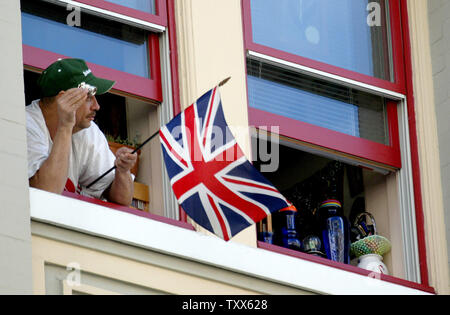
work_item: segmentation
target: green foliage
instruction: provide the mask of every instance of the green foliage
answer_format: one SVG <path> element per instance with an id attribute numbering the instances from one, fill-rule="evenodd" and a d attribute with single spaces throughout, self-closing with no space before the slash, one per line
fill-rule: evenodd
<path id="1" fill-rule="evenodd" d="M 129 138 L 123 139 L 120 136 L 116 137 L 111 136 L 113 135 L 105 134 L 106 138 L 109 142 L 113 142 L 118 143 L 124 145 L 130 146 L 136 148 L 140 145 L 139 138 L 140 138 L 137 134 L 131 141 Z"/>

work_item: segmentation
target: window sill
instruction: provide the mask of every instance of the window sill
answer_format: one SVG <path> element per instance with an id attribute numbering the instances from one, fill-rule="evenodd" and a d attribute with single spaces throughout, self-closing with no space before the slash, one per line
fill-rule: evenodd
<path id="1" fill-rule="evenodd" d="M 134 215 L 152 220 L 160 222 L 179 227 L 190 230 L 195 231 L 194 227 L 188 223 L 176 220 L 153 214 L 147 212 L 132 208 L 105 201 L 76 194 L 68 192 L 63 192 L 63 196 L 70 198 L 97 205 L 105 207 Z"/>
<path id="2" fill-rule="evenodd" d="M 275 252 L 267 250 L 272 248 L 260 243 L 260 248 L 255 248 L 232 242 L 226 242 L 216 237 L 193 232 L 193 227 L 188 224 L 100 201 L 78 196 L 62 196 L 30 188 L 30 205 L 31 219 L 37 221 L 135 246 L 226 269 L 308 291 L 323 294 L 380 294 L 384 295 L 423 294 L 433 293 L 430 289 L 398 279 L 393 280 L 382 275 L 382 280 L 369 277 L 367 272 L 351 266 L 338 266 L 326 260 L 318 261 L 307 255 L 282 249 Z"/>
<path id="3" fill-rule="evenodd" d="M 354 266 L 332 261 L 331 260 L 315 256 L 289 249 L 259 241 L 258 242 L 258 248 L 264 249 L 269 251 L 274 252 L 308 261 L 330 267 L 339 269 L 343 271 L 354 273 L 367 277 L 376 277 L 380 280 L 415 289 L 430 293 L 435 295 L 435 292 L 433 288 L 420 284 L 409 281 L 399 278 L 387 275 L 381 274 L 375 274 L 367 270 L 362 269 Z"/>

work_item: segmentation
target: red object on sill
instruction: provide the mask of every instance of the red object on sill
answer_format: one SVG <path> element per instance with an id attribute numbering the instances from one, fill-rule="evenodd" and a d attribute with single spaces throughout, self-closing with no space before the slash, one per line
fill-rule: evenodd
<path id="1" fill-rule="evenodd" d="M 93 6 L 98 8 L 120 14 L 137 19 L 156 24 L 163 26 L 167 26 L 167 18 L 166 20 L 167 12 L 166 4 L 165 0 L 155 0 L 155 4 L 156 14 L 153 14 L 135 9 L 109 2 L 101 0 L 75 0 L 78 2 Z"/>
<path id="2" fill-rule="evenodd" d="M 289 201 L 290 206 L 287 207 L 279 210 L 279 212 L 290 211 L 297 212 L 297 210 L 295 206 L 291 203 Z"/>
<path id="3" fill-rule="evenodd" d="M 371 276 L 372 272 L 367 270 L 362 269 L 354 266 L 332 261 L 327 259 L 307 254 L 293 250 L 288 249 L 259 241 L 257 242 L 258 248 L 264 249 L 270 251 L 285 255 L 320 264 L 339 269 L 345 271 L 354 273 L 369 277 Z M 436 293 L 434 289 L 426 285 L 416 283 L 395 277 L 382 274 L 379 274 L 381 280 L 399 285 L 433 294 Z"/>
<path id="4" fill-rule="evenodd" d="M 194 231 L 195 231 L 194 227 L 187 223 L 168 218 L 148 213 L 148 212 L 141 211 L 131 208 L 93 198 L 88 197 L 68 192 L 63 192 L 63 196 L 75 199 L 94 204 L 109 208 L 113 210 L 124 212 L 142 217 L 156 221 L 179 227 Z"/>

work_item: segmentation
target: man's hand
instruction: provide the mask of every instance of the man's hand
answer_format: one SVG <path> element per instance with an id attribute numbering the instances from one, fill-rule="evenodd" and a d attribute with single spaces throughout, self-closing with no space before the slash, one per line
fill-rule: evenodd
<path id="1" fill-rule="evenodd" d="M 131 154 L 132 150 L 126 147 L 122 147 L 116 151 L 116 158 L 115 165 L 116 167 L 115 178 L 113 182 L 107 191 L 105 195 L 109 201 L 122 205 L 129 206 L 132 201 L 134 188 L 132 179 L 130 171 L 135 164 L 137 160 L 137 154 Z"/>
<path id="2" fill-rule="evenodd" d="M 62 91 L 55 97 L 55 101 L 57 105 L 58 117 L 58 123 L 59 127 L 72 129 L 75 125 L 76 121 L 76 113 L 79 107 L 83 105 L 87 99 L 88 95 L 88 91 L 84 89 L 77 88 L 73 88 L 66 91 Z"/>
<path id="3" fill-rule="evenodd" d="M 134 151 L 130 149 L 125 147 L 120 147 L 116 152 L 116 157 L 115 166 L 117 167 L 117 171 L 121 173 L 125 173 L 131 170 L 134 166 L 137 160 L 137 154 L 130 154 Z"/>

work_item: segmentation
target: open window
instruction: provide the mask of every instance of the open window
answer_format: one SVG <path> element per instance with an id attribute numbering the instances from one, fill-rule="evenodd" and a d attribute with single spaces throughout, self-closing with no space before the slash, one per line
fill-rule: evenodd
<path id="1" fill-rule="evenodd" d="M 326 0 L 278 1 L 276 5 L 256 0 L 243 0 L 243 11 L 247 65 L 248 111 L 250 127 L 255 131 L 252 136 L 254 161 L 264 174 L 298 209 L 295 219 L 298 239 L 301 243 L 308 235 L 316 236 L 324 242 L 320 229 L 319 207 L 325 200 L 336 200 L 342 207 L 342 214 L 352 225 L 360 212 L 369 212 L 375 217 L 377 233 L 389 239 L 393 248 L 383 258 L 392 276 L 420 283 L 421 273 L 418 250 L 415 199 L 412 185 L 411 154 L 410 150 L 404 65 L 401 32 L 400 1 L 344 1 L 335 5 Z M 259 232 L 271 231 L 274 237 L 261 240 L 279 246 L 289 246 L 280 239 L 281 224 L 288 224 L 279 212 L 259 225 Z M 298 247 L 298 252 L 306 252 L 305 248 Z"/>
<path id="2" fill-rule="evenodd" d="M 403 253 L 401 229 L 395 228 L 401 226 L 397 185 L 395 172 L 372 170 L 355 164 L 348 160 L 346 162 L 338 156 L 309 148 L 283 137 L 275 142 L 269 143 L 271 139 L 280 137 L 273 134 L 268 137 L 260 132 L 254 132 L 253 147 L 258 150 L 258 146 L 271 149 L 270 155 L 271 159 L 277 159 L 277 167 L 275 171 L 263 173 L 288 200 L 292 202 L 298 211 L 295 217 L 296 238 L 300 241 L 300 248 L 288 247 L 301 252 L 306 252 L 326 259 L 323 243 L 315 250 L 307 249 L 307 238 L 316 237 L 322 240 L 322 230 L 320 218 L 320 205 L 327 200 L 337 200 L 341 203 L 344 216 L 352 226 L 359 216 L 364 212 L 372 214 L 376 221 L 376 233 L 389 239 L 392 247 L 390 252 L 384 255 L 384 261 L 391 275 L 404 279 Z M 272 231 L 272 244 L 282 247 L 287 247 L 283 240 L 283 234 L 282 230 L 286 224 L 280 212 L 273 214 L 271 220 L 267 219 L 260 223 L 258 233 L 259 240 L 264 242 L 261 232 Z M 262 171 L 268 164 L 260 158 L 255 161 L 254 165 Z M 356 256 L 350 255 L 350 263 L 356 266 L 358 262 Z M 355 242 L 357 236 L 350 230 L 350 240 Z"/>
<path id="3" fill-rule="evenodd" d="M 167 18 L 166 1 L 160 0 L 146 1 L 105 1 L 91 0 L 72 2 L 56 0 L 21 0 L 25 91 L 27 105 L 40 96 L 36 81 L 40 73 L 52 63 L 60 58 L 80 58 L 85 60 L 95 75 L 117 81 L 114 87 L 108 94 L 96 96 L 101 108 L 96 117 L 95 121 L 110 142 L 110 148 L 114 146 L 113 142 L 130 145 L 141 143 L 158 130 L 160 126 L 170 120 L 172 115 L 171 83 L 168 76 L 161 75 L 162 67 L 166 74 L 171 72 L 168 50 Z M 136 171 L 134 200 L 132 206 L 137 209 L 159 215 L 177 219 L 178 209 L 172 209 L 170 187 L 164 179 L 159 141 L 155 139 L 140 150 L 138 167 Z"/>

